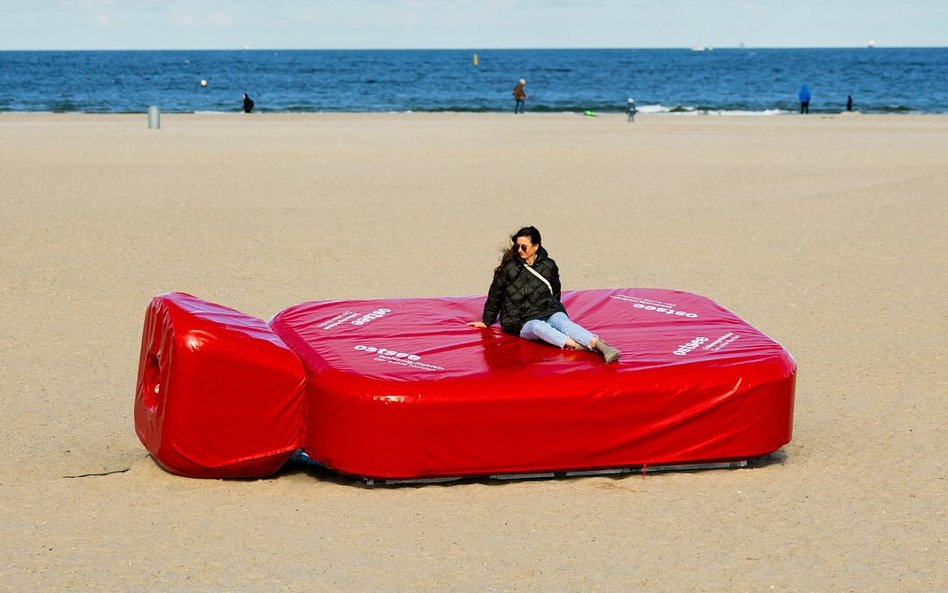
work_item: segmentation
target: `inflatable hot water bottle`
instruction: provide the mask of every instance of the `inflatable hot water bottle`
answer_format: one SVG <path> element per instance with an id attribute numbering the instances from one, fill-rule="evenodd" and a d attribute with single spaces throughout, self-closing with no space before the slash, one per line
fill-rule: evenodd
<path id="1" fill-rule="evenodd" d="M 726 309 L 704 297 L 674 290 L 630 288 L 563 292 L 562 300 L 571 317 L 622 351 L 620 361 L 605 365 L 598 353 L 560 349 L 505 334 L 497 326 L 476 330 L 465 323 L 480 318 L 484 297 L 386 299 L 309 302 L 284 309 L 267 322 L 180 292 L 155 296 L 146 312 L 135 404 L 135 423 L 139 438 L 158 463 L 173 473 L 196 477 L 258 477 L 275 472 L 296 452 L 330 469 L 370 480 L 407 480 L 470 476 L 588 473 L 666 466 L 730 465 L 772 453 L 791 441 L 796 367 L 788 351 Z"/>

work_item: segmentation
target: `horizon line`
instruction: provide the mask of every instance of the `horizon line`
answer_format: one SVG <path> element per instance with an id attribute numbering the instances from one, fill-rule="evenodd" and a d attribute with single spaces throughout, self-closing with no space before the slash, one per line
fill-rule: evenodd
<path id="1" fill-rule="evenodd" d="M 706 45 L 696 44 L 692 46 L 583 46 L 557 47 L 547 46 L 525 47 L 478 47 L 474 46 L 456 47 L 327 47 L 320 48 L 314 47 L 209 47 L 117 48 L 0 48 L 0 52 L 19 52 L 34 51 L 38 52 L 97 51 L 281 51 L 545 51 L 568 50 L 680 50 L 707 52 L 717 50 L 798 49 L 921 49 L 948 49 L 948 45 L 883 45 L 873 44 L 832 46 L 828 45 L 799 46 L 763 45 Z"/>

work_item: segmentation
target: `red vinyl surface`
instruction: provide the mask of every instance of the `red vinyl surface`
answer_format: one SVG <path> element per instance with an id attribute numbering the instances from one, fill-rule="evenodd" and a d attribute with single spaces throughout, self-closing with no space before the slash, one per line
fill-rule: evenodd
<path id="1" fill-rule="evenodd" d="M 306 374 L 299 360 L 262 320 L 179 292 L 154 297 L 146 312 L 134 409 L 136 431 L 143 445 L 162 466 L 173 473 L 193 477 L 257 477 L 275 472 L 303 442 Z"/>
<path id="2" fill-rule="evenodd" d="M 314 302 L 289 307 L 272 318 L 270 326 L 301 359 L 308 373 L 305 450 L 312 458 L 340 472 L 374 478 L 411 478 L 573 470 L 746 459 L 773 452 L 791 440 L 796 366 L 791 356 L 778 344 L 710 299 L 689 293 L 659 289 L 614 289 L 564 292 L 562 299 L 571 317 L 623 352 L 619 362 L 607 365 L 597 353 L 562 350 L 504 334 L 497 325 L 484 330 L 467 327 L 466 322 L 480 318 L 484 297 L 396 299 Z"/>

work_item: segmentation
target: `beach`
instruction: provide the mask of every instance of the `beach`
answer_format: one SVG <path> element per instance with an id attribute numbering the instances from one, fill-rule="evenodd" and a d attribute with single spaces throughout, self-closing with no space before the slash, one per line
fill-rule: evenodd
<path id="1" fill-rule="evenodd" d="M 0 525 L 0 590 L 5 591 L 938 591 L 948 589 L 948 357 L 946 289 L 948 285 L 948 115 L 679 116 L 584 116 L 566 113 L 162 114 L 160 130 L 148 129 L 146 115 L 0 114 Z M 680 289 L 711 297 L 786 347 L 798 364 L 794 435 L 773 463 L 749 469 L 377 488 L 327 472 L 294 468 L 260 480 L 198 480 L 169 475 L 148 456 L 135 434 L 132 412 L 145 307 L 155 294 L 179 290 L 265 319 L 289 305 L 307 300 L 485 294 L 504 241 L 522 225 L 536 225 L 559 267 L 564 290 L 637 286 Z"/>

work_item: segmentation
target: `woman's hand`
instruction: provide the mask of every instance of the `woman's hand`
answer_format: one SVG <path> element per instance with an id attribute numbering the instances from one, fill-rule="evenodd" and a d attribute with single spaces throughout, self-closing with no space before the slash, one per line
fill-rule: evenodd
<path id="1" fill-rule="evenodd" d="M 468 322 L 467 325 L 472 327 L 479 328 L 484 328 L 488 327 L 481 321 L 475 321 L 471 322 Z"/>

